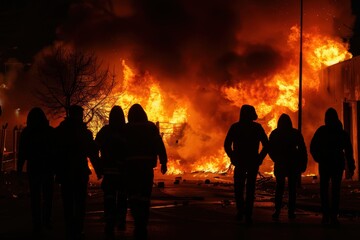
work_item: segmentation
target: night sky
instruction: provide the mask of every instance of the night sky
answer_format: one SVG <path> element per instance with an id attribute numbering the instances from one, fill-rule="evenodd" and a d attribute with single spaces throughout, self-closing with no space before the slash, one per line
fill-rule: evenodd
<path id="1" fill-rule="evenodd" d="M 8 58 L 15 58 L 25 63 L 30 63 L 34 55 L 41 50 L 44 46 L 49 45 L 56 39 L 56 27 L 60 24 L 65 21 L 70 1 L 58 0 L 47 1 L 45 0 L 2 0 L 0 4 L 0 59 L 1 63 L 6 62 Z M 2 63 L 2 68 L 4 67 Z"/>

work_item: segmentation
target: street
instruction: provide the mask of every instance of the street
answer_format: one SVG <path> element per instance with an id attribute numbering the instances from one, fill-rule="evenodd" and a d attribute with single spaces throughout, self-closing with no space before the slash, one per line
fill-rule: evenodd
<path id="1" fill-rule="evenodd" d="M 171 239 L 175 240 L 186 239 L 259 239 L 344 239 L 359 236 L 359 227 L 360 220 L 358 215 L 344 215 L 339 218 L 341 225 L 337 227 L 325 227 L 320 224 L 321 216 L 317 210 L 316 204 L 301 204 L 307 199 L 299 200 L 296 220 L 287 219 L 287 210 L 285 205 L 278 222 L 274 222 L 271 218 L 273 211 L 272 194 L 271 189 L 274 184 L 273 180 L 269 180 L 265 185 L 258 187 L 253 219 L 253 225 L 249 226 L 235 220 L 235 206 L 233 200 L 233 190 L 231 182 L 217 181 L 222 179 L 215 179 L 206 183 L 202 180 L 182 180 L 175 182 L 169 179 L 158 179 L 154 183 L 152 204 L 149 227 L 149 240 L 156 239 Z M 31 234 L 31 229 L 29 199 L 26 195 L 9 198 L 1 198 L 0 233 L 1 239 L 28 239 Z M 103 221 L 102 192 L 97 184 L 93 184 L 89 189 L 85 227 L 85 236 L 87 240 L 104 239 L 103 231 L 104 225 Z M 44 239 L 64 239 L 64 231 L 62 209 L 59 193 L 57 188 L 54 199 L 53 229 L 44 232 Z M 128 211 L 126 231 L 116 231 L 116 239 L 133 239 L 133 222 L 130 211 Z M 164 183 L 164 188 L 158 186 L 160 181 Z M 308 182 L 305 186 L 312 185 Z"/>

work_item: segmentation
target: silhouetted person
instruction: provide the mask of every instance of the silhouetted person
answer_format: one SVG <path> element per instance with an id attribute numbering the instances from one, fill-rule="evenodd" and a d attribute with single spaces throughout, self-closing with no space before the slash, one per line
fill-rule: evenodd
<path id="1" fill-rule="evenodd" d="M 105 227 L 105 233 L 108 238 L 113 238 L 114 234 L 114 228 L 117 222 L 120 230 L 125 230 L 127 207 L 127 196 L 125 183 L 126 179 L 125 158 L 126 142 L 124 130 L 125 130 L 125 119 L 123 111 L 120 106 L 114 106 L 111 110 L 109 116 L 109 124 L 101 128 L 97 135 L 95 140 L 100 147 L 101 155 L 101 161 L 103 178 L 101 186 L 104 192 L 104 211 L 106 224 Z"/>
<path id="2" fill-rule="evenodd" d="M 159 130 L 153 122 L 148 121 L 147 115 L 143 109 L 139 104 L 135 104 L 129 109 L 128 116 L 128 122 L 126 126 L 127 146 L 128 153 L 127 162 L 129 201 L 131 210 L 134 220 L 135 228 L 134 233 L 136 239 L 147 239 L 147 226 L 149 217 L 150 203 L 154 174 L 153 169 L 157 164 L 157 157 L 160 161 L 162 174 L 165 174 L 167 170 L 167 156 L 165 147 L 159 132 Z"/>
<path id="3" fill-rule="evenodd" d="M 69 116 L 56 128 L 58 153 L 58 159 L 56 173 L 57 179 L 61 185 L 61 192 L 63 201 L 65 220 L 66 233 L 67 239 L 80 239 L 84 237 L 83 228 L 85 213 L 85 205 L 87 194 L 87 189 L 89 178 L 91 172 L 88 166 L 87 158 L 89 157 L 92 164 L 96 171 L 98 172 L 98 149 L 91 132 L 83 121 L 83 108 L 77 105 L 72 105 L 69 109 Z"/>
<path id="4" fill-rule="evenodd" d="M 31 109 L 27 117 L 27 125 L 20 134 L 19 150 L 17 168 L 18 173 L 21 173 L 26 160 L 27 162 L 27 172 L 29 180 L 29 183 L 31 202 L 33 229 L 35 235 L 40 234 L 43 226 L 48 228 L 51 227 L 52 200 L 53 196 L 54 174 L 54 155 L 53 151 L 54 141 L 54 131 L 41 108 L 36 107 Z"/>
<path id="5" fill-rule="evenodd" d="M 295 213 L 297 181 L 299 174 L 306 171 L 307 161 L 307 153 L 304 139 L 300 131 L 294 128 L 293 127 L 290 117 L 286 114 L 282 114 L 279 118 L 277 128 L 271 132 L 269 139 L 269 155 L 274 163 L 274 172 L 276 179 L 275 206 L 275 212 L 272 216 L 274 220 L 279 219 L 281 209 L 286 177 L 288 181 L 288 192 L 289 196 L 288 201 L 288 215 L 289 219 L 293 219 L 296 217 Z"/>
<path id="6" fill-rule="evenodd" d="M 322 224 L 326 224 L 330 223 L 336 225 L 339 223 L 337 217 L 339 211 L 340 195 L 342 178 L 346 163 L 350 174 L 348 175 L 351 179 L 355 169 L 355 165 L 353 155 L 353 150 L 349 136 L 343 129 L 342 124 L 339 119 L 336 110 L 333 108 L 329 108 L 325 114 L 325 124 L 317 129 L 311 141 L 310 147 L 310 151 L 315 161 L 319 164 L 320 184 L 320 193 L 323 218 L 322 219 Z M 329 184 L 331 180 L 331 207 L 329 201 Z"/>
<path id="7" fill-rule="evenodd" d="M 234 172 L 234 188 L 237 211 L 237 219 L 241 221 L 243 218 L 244 213 L 246 222 L 251 225 L 252 221 L 252 214 L 255 196 L 255 190 L 256 178 L 258 173 L 259 167 L 262 163 L 267 153 L 268 139 L 262 126 L 254 121 L 257 120 L 257 115 L 254 107 L 249 105 L 242 105 L 240 112 L 240 117 L 239 121 L 233 124 L 230 128 L 226 136 L 224 144 L 225 151 L 232 163 L 235 167 Z M 244 195 L 245 181 L 246 183 L 246 199 L 244 202 Z M 263 146 L 259 154 L 260 142 Z"/>

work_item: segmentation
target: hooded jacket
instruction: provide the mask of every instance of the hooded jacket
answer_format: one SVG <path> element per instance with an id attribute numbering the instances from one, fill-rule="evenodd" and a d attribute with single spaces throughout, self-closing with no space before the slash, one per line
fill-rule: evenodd
<path id="1" fill-rule="evenodd" d="M 30 174 L 45 173 L 54 174 L 54 136 L 54 129 L 50 126 L 48 121 L 44 113 L 41 109 L 36 107 L 36 108 L 31 109 L 27 117 L 27 125 L 22 131 L 20 136 L 19 145 L 19 152 L 17 166 L 17 171 L 20 172 L 22 171 L 25 161 L 27 161 L 27 170 Z"/>
<path id="2" fill-rule="evenodd" d="M 311 141 L 310 147 L 310 151 L 315 161 L 319 163 L 319 165 L 332 169 L 345 169 L 345 164 L 347 164 L 348 169 L 352 172 L 355 168 L 355 163 L 353 155 L 353 150 L 350 138 L 346 131 L 343 130 L 342 124 L 339 119 L 336 110 L 330 107 L 325 114 L 325 125 L 318 128 L 313 137 Z"/>
<path id="3" fill-rule="evenodd" d="M 72 114 L 62 122 L 60 124 L 56 129 L 57 143 L 57 178 L 60 182 L 64 181 L 69 182 L 76 180 L 86 179 L 91 173 L 89 168 L 87 159 L 89 158 L 96 172 L 99 173 L 98 164 L 98 148 L 93 138 L 92 132 L 88 129 L 86 125 L 82 120 L 82 114 L 75 112 L 72 117 Z M 76 109 L 73 111 L 81 111 Z"/>
<path id="4" fill-rule="evenodd" d="M 275 175 L 279 174 L 283 174 L 287 175 L 292 173 L 296 173 L 305 172 L 307 165 L 307 153 L 305 143 L 302 135 L 297 129 L 293 128 L 292 123 L 290 118 L 287 114 L 283 114 L 279 117 L 277 128 L 270 134 L 269 141 L 269 155 L 275 164 L 274 169 Z"/>
<path id="5" fill-rule="evenodd" d="M 226 136 L 224 143 L 224 148 L 226 153 L 230 158 L 232 164 L 237 167 L 238 166 L 244 167 L 246 168 L 257 167 L 261 164 L 267 153 L 268 139 L 262 126 L 258 123 L 254 122 L 257 118 L 257 116 L 254 107 L 249 105 L 243 105 L 240 111 L 240 115 L 239 122 L 233 124 L 230 128 Z M 259 154 L 260 142 L 263 147 Z"/>
<path id="6" fill-rule="evenodd" d="M 96 136 L 95 140 L 98 145 L 100 149 L 101 154 L 102 170 L 102 174 L 120 174 L 120 170 L 124 168 L 125 159 L 126 155 L 126 149 L 125 126 L 125 119 L 123 111 L 120 106 L 114 106 L 111 110 L 109 116 L 109 123 L 100 129 Z"/>
<path id="7" fill-rule="evenodd" d="M 125 129 L 127 142 L 127 161 L 129 165 L 137 165 L 145 167 L 154 168 L 157 164 L 157 158 L 159 158 L 161 164 L 167 164 L 167 156 L 165 147 L 162 139 L 160 135 L 159 130 L 154 123 L 149 121 L 145 112 L 142 107 L 138 104 L 134 104 L 129 110 L 128 117 L 128 122 Z"/>

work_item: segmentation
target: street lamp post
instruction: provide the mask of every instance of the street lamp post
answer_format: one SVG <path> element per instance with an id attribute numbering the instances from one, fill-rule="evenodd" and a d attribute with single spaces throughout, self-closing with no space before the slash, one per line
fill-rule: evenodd
<path id="1" fill-rule="evenodd" d="M 300 44 L 299 71 L 299 91 L 298 110 L 298 129 L 301 133 L 302 129 L 302 61 L 303 55 L 302 51 L 303 45 L 303 6 L 303 0 L 300 0 L 300 37 L 299 42 L 300 40 Z"/>
<path id="2" fill-rule="evenodd" d="M 302 51 L 303 39 L 303 0 L 300 0 L 300 36 L 299 40 L 300 44 L 299 61 L 299 90 L 298 109 L 298 129 L 300 132 L 301 134 L 302 128 L 302 59 L 303 55 Z M 301 188 L 302 184 L 301 173 L 298 175 L 297 186 L 297 187 Z"/>

